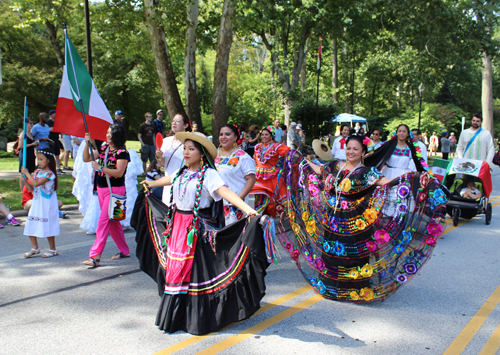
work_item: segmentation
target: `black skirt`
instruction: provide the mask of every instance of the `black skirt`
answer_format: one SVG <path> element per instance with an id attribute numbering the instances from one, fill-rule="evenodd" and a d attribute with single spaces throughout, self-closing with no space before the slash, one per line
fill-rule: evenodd
<path id="1" fill-rule="evenodd" d="M 165 272 L 159 258 L 167 247 L 162 247 L 155 242 L 155 236 L 161 235 L 165 228 L 163 220 L 168 208 L 160 200 L 151 194 L 146 197 L 142 191 L 137 198 L 131 222 L 137 233 L 136 237 L 137 245 L 136 254 L 139 260 L 140 268 L 157 282 L 161 300 L 155 323 L 160 329 L 170 333 L 180 330 L 197 335 L 205 334 L 216 331 L 231 323 L 248 318 L 260 308 L 260 302 L 265 294 L 265 281 L 266 269 L 268 265 L 262 228 L 257 217 L 253 218 L 249 221 L 245 219 L 229 225 L 218 232 L 214 252 L 210 243 L 201 237 L 196 246 L 188 294 L 164 294 Z"/>

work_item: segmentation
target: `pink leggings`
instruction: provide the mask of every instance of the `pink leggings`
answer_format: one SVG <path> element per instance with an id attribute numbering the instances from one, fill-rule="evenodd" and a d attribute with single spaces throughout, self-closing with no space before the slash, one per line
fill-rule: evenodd
<path id="1" fill-rule="evenodd" d="M 97 189 L 100 207 L 101 207 L 101 211 L 96 232 L 96 239 L 89 253 L 90 258 L 94 258 L 96 255 L 100 255 L 104 249 L 107 239 L 109 233 L 116 244 L 118 248 L 123 254 L 128 255 L 130 252 L 127 244 L 125 240 L 123 229 L 119 221 L 111 221 L 108 216 L 109 197 L 110 195 L 108 187 L 104 188 L 98 187 Z M 126 189 L 124 185 L 120 187 L 112 187 L 113 193 L 125 195 Z"/>

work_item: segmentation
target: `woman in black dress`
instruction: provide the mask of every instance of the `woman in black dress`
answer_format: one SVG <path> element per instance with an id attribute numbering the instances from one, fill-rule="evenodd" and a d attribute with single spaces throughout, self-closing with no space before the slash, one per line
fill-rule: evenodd
<path id="1" fill-rule="evenodd" d="M 36 170 L 36 164 L 35 160 L 36 156 L 35 153 L 35 149 L 39 144 L 38 140 L 33 140 L 33 137 L 31 133 L 31 129 L 33 128 L 33 120 L 30 118 L 28 118 L 27 127 L 26 163 L 26 167 L 29 172 L 32 173 Z M 21 172 L 21 168 L 23 163 L 23 150 L 24 131 L 22 131 L 19 136 L 19 145 L 20 149 L 19 154 L 19 172 Z M 22 185 L 20 181 L 20 188 L 22 192 Z"/>

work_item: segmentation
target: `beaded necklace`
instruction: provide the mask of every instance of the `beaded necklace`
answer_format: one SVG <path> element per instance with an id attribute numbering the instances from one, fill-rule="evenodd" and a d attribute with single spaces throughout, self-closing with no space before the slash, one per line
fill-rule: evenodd
<path id="1" fill-rule="evenodd" d="M 201 166 L 197 171 L 190 175 L 186 169 L 181 176 L 180 175 L 179 179 L 178 200 L 181 201 L 185 198 L 187 189 L 190 181 L 198 177 L 199 171 L 201 170 Z M 189 175 L 188 178 L 183 181 L 183 178 L 187 175 Z"/>
<path id="2" fill-rule="evenodd" d="M 336 211 L 339 201 L 340 195 L 344 186 L 345 182 L 356 169 L 361 165 L 361 160 L 356 167 L 352 170 L 339 182 L 339 176 L 348 163 L 346 161 L 344 164 L 339 170 L 336 177 L 334 185 L 335 187 L 335 206 L 334 213 L 336 213 Z M 343 181 L 342 185 L 340 182 Z M 340 189 L 339 185 L 341 185 Z"/>

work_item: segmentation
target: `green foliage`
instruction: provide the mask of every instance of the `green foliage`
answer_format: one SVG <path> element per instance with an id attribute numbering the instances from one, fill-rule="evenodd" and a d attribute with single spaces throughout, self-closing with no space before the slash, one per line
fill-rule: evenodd
<path id="1" fill-rule="evenodd" d="M 469 116 L 465 112 L 455 105 L 449 104 L 445 105 L 439 104 L 423 104 L 422 107 L 420 128 L 423 133 L 426 132 L 428 136 L 432 135 L 432 132 L 436 132 L 439 135 L 444 132 L 454 132 L 456 133 L 461 131 L 461 118 Z M 393 133 L 400 124 L 406 124 L 411 129 L 418 127 L 418 106 L 416 105 L 413 110 L 410 110 L 398 117 L 392 119 L 385 125 L 384 130 Z"/>
<path id="2" fill-rule="evenodd" d="M 295 122 L 302 121 L 302 127 L 306 134 L 306 143 L 311 144 L 312 140 L 321 137 L 327 136 L 334 132 L 334 127 L 335 125 L 332 121 L 333 117 L 340 113 L 337 106 L 330 101 L 322 101 L 318 103 L 318 136 L 314 137 L 314 131 L 316 112 L 316 100 L 312 98 L 308 98 L 292 106 L 291 119 Z"/>

